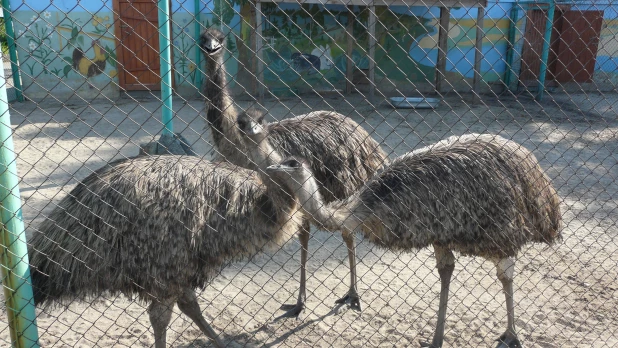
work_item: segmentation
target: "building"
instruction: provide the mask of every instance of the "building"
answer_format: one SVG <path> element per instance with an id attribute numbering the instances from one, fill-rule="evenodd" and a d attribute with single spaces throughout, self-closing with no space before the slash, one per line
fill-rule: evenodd
<path id="1" fill-rule="evenodd" d="M 60 2 L 33 0 L 10 0 L 24 95 L 35 100 L 51 95 L 63 101 L 75 95 L 87 99 L 104 96 L 115 99 L 122 90 L 155 90 L 160 89 L 158 20 L 156 0 L 67 0 Z M 263 3 L 264 83 L 273 92 L 341 89 L 345 83 L 348 7 L 338 5 Z M 230 33 L 227 44 L 230 51 L 226 64 L 233 77 L 231 87 L 236 90 L 255 88 L 255 57 L 251 26 L 256 19 L 252 2 L 236 0 L 192 1 L 172 0 L 173 83 L 175 91 L 182 95 L 197 93 L 203 80 L 203 58 L 195 47 L 199 31 L 213 24 Z M 564 84 L 571 82 L 615 85 L 618 50 L 616 6 L 591 1 L 558 3 L 552 38 L 552 49 L 548 59 L 548 79 Z M 376 85 L 382 93 L 410 93 L 431 91 L 435 80 L 438 45 L 439 7 L 393 7 L 377 6 L 376 47 Z M 543 21 L 533 22 L 535 8 L 525 8 L 519 3 L 500 0 L 486 4 L 484 17 L 481 70 L 484 88 L 503 88 L 510 70 L 510 86 L 526 86 L 525 79 L 537 80 L 541 59 Z M 450 14 L 446 71 L 446 90 L 469 91 L 474 69 L 477 8 L 452 8 Z M 352 53 L 355 83 L 362 90 L 367 83 L 368 53 L 367 11 L 365 7 L 353 6 L 355 16 Z M 572 26 L 562 24 L 566 20 L 583 24 L 593 22 L 587 33 L 592 43 L 573 53 L 574 43 L 555 37 Z M 578 65 L 575 70 L 588 69 L 589 73 L 566 72 L 572 59 L 581 60 L 580 52 L 587 52 L 585 64 Z M 558 58 L 561 41 L 563 56 L 566 63 Z"/>

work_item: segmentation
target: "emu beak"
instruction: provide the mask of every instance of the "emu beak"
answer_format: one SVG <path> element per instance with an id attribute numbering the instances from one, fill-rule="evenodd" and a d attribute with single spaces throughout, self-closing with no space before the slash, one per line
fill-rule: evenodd
<path id="1" fill-rule="evenodd" d="M 256 123 L 252 123 L 251 126 L 250 130 L 247 131 L 247 134 L 250 135 L 254 135 L 259 134 L 263 132 L 263 128 L 260 124 Z"/>
<path id="2" fill-rule="evenodd" d="M 208 53 L 213 53 L 217 51 L 222 48 L 222 44 L 217 40 L 213 40 L 215 39 L 207 41 L 204 45 L 204 47 Z"/>
<path id="3" fill-rule="evenodd" d="M 272 171 L 276 171 L 281 170 L 281 165 L 279 164 L 275 165 L 271 165 L 266 168 L 266 170 Z"/>

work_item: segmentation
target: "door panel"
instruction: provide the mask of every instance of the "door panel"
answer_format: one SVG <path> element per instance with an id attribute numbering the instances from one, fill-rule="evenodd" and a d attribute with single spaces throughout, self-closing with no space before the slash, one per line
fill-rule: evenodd
<path id="1" fill-rule="evenodd" d="M 603 19 L 603 11 L 567 11 L 563 17 L 563 23 L 558 51 L 558 60 L 556 70 L 556 80 L 560 82 L 571 82 L 573 81 L 583 83 L 592 82 Z"/>
<path id="2" fill-rule="evenodd" d="M 119 82 L 121 88 L 128 90 L 161 90 L 158 21 L 157 0 L 114 0 L 114 10 L 116 18 L 116 26 L 115 30 L 118 44 Z"/>
<path id="3" fill-rule="evenodd" d="M 519 77 L 522 84 L 527 85 L 538 83 L 541 61 L 541 57 L 544 39 L 544 35 L 547 19 L 547 15 L 546 11 L 540 10 L 529 10 L 526 14 L 526 21 L 524 33 L 524 38 L 522 50 L 521 69 Z"/>

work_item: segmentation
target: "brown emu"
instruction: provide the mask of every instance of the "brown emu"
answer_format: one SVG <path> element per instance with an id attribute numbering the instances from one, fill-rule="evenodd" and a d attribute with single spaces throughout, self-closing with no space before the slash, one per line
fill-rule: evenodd
<path id="1" fill-rule="evenodd" d="M 308 159 L 320 188 L 323 199 L 327 202 L 346 198 L 355 191 L 389 160 L 378 144 L 359 124 L 338 113 L 326 111 L 316 111 L 304 115 L 274 123 L 268 125 L 270 137 L 274 146 L 284 155 L 296 155 Z M 246 148 L 236 124 L 238 114 L 228 91 L 223 57 L 226 36 L 218 29 L 210 28 L 201 34 L 200 45 L 207 61 L 207 71 L 208 79 L 205 92 L 208 106 L 207 121 L 211 128 L 213 139 L 219 158 L 249 169 L 256 169 L 246 157 Z M 310 223 L 306 221 L 299 236 L 301 247 L 301 270 L 299 296 L 296 304 L 282 306 L 287 311 L 286 316 L 297 316 L 303 310 L 306 297 L 306 265 Z M 337 303 L 348 302 L 353 308 L 361 310 L 355 286 L 356 281 L 354 241 L 352 237 L 345 235 L 344 240 L 347 246 L 350 263 L 350 291 Z"/>
<path id="2" fill-rule="evenodd" d="M 494 262 L 505 293 L 508 323 L 506 331 L 499 338 L 498 347 L 522 347 L 516 335 L 513 296 L 513 282 L 515 259 L 519 250 L 525 245 L 532 242 L 551 244 L 561 238 L 561 217 L 557 193 L 533 154 L 520 145 L 496 135 L 471 134 L 450 138 L 399 157 L 347 199 L 324 203 L 311 168 L 306 162 L 292 157 L 276 165 L 264 155 L 274 151 L 267 138 L 268 127 L 253 126 L 260 121 L 247 119 L 238 124 L 259 147 L 248 153 L 257 162 L 269 161 L 266 172 L 272 180 L 283 184 L 287 191 L 294 192 L 306 214 L 331 231 L 340 230 L 345 234 L 360 232 L 372 243 L 391 250 L 411 250 L 434 246 L 441 283 L 440 300 L 437 325 L 432 342 L 421 345 L 437 348 L 442 346 L 450 280 L 455 266 L 454 251 L 471 256 L 479 256 Z"/>
<path id="3" fill-rule="evenodd" d="M 155 335 L 155 347 L 162 348 L 166 346 L 166 333 L 175 303 L 218 347 L 223 345 L 202 315 L 194 290 L 203 287 L 226 263 L 253 255 L 271 244 L 280 244 L 297 234 L 302 222 L 296 201 L 268 182 L 262 182 L 255 172 L 226 163 L 215 164 L 190 156 L 154 156 L 119 160 L 96 171 L 81 182 L 62 200 L 33 234 L 31 241 L 30 258 L 35 301 L 37 305 L 70 303 L 75 300 L 94 298 L 104 293 L 122 294 L 150 303 L 148 310 Z"/>

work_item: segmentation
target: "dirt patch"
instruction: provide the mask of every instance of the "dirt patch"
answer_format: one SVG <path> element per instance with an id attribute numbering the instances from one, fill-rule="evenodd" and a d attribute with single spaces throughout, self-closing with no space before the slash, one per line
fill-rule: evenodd
<path id="1" fill-rule="evenodd" d="M 473 132 L 498 134 L 522 143 L 535 154 L 559 191 L 565 224 L 564 241 L 553 247 L 531 246 L 521 252 L 516 268 L 515 289 L 516 323 L 520 337 L 527 347 L 608 347 L 618 345 L 618 222 L 618 122 L 609 95 L 601 96 L 606 105 L 595 104 L 597 109 L 562 101 L 538 103 L 532 99 L 486 97 L 479 105 L 471 105 L 461 98 L 447 98 L 436 110 L 396 110 L 381 104 L 374 106 L 357 95 L 346 99 L 309 97 L 265 102 L 273 121 L 320 109 L 335 110 L 356 120 L 379 141 L 392 158 L 449 136 Z M 348 278 L 347 253 L 340 236 L 314 230 L 310 244 L 307 310 L 303 320 L 277 320 L 279 305 L 296 301 L 300 255 L 298 241 L 292 241 L 278 251 L 228 266 L 199 296 L 203 313 L 230 346 L 288 346 L 317 347 L 417 346 L 419 341 L 430 339 L 435 325 L 440 285 L 431 249 L 411 253 L 397 253 L 381 250 L 358 239 L 360 291 L 363 308 L 361 313 L 334 307 L 334 301 L 346 292 Z M 28 230 L 34 228 L 75 183 L 114 158 L 137 155 L 139 144 L 151 141 L 161 129 L 159 104 L 153 98 L 83 108 L 12 103 L 11 108 L 25 218 Z M 154 341 L 145 305 L 126 298 L 105 296 L 93 303 L 77 303 L 65 308 L 39 311 L 38 323 L 42 346 L 66 347 L 79 346 L 151 346 Z M 447 316 L 445 345 L 455 347 L 491 346 L 507 325 L 504 298 L 492 264 L 479 259 L 459 257 L 456 267 Z M 209 159 L 212 148 L 200 114 L 203 103 L 174 101 L 176 131 L 181 131 L 197 152 Z M 168 344 L 180 347 L 208 346 L 210 342 L 177 308 L 168 335 Z M 8 345 L 10 340 L 5 320 L 0 323 L 0 345 Z M 251 101 L 238 101 L 241 107 L 251 106 Z"/>

